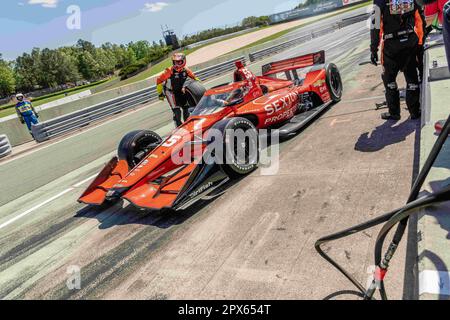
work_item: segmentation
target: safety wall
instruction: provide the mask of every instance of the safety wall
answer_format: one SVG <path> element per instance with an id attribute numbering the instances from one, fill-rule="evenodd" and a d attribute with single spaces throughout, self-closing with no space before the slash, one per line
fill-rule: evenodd
<path id="1" fill-rule="evenodd" d="M 445 203 L 438 206 L 429 207 L 421 211 L 415 218 L 417 223 L 417 247 L 418 251 L 417 268 L 418 292 L 420 299 L 450 299 L 450 213 L 450 203 Z M 423 126 L 420 137 L 420 167 L 423 166 L 438 136 L 435 130 L 435 122 L 448 119 L 450 111 L 449 99 L 450 95 L 450 74 L 441 35 L 433 34 L 427 48 L 425 56 L 425 73 L 422 91 Z M 450 139 L 448 139 L 438 157 L 425 183 L 423 194 L 440 191 L 450 184 Z"/>
<path id="2" fill-rule="evenodd" d="M 90 90 L 86 90 L 72 95 L 43 104 L 36 108 L 38 111 L 58 106 L 84 98 L 88 97 L 92 94 Z"/>

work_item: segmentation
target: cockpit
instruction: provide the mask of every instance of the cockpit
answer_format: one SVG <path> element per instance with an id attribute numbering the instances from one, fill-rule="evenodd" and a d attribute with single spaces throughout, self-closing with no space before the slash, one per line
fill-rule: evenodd
<path id="1" fill-rule="evenodd" d="M 191 115 L 197 116 L 202 115 L 208 115 L 213 114 L 221 110 L 226 107 L 230 107 L 235 106 L 244 102 L 244 97 L 248 94 L 249 90 L 246 86 L 239 88 L 224 92 L 216 93 L 209 95 L 205 95 L 199 102 L 195 108 Z"/>

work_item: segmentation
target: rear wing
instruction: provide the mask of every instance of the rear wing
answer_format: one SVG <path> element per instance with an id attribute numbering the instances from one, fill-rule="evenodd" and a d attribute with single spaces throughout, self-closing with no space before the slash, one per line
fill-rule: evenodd
<path id="1" fill-rule="evenodd" d="M 322 49 L 322 51 L 288 59 L 278 61 L 267 64 L 262 67 L 263 76 L 268 76 L 283 72 L 286 72 L 287 77 L 291 79 L 290 71 L 294 72 L 294 78 L 299 78 L 296 75 L 296 70 L 316 65 L 325 63 L 325 53 Z"/>

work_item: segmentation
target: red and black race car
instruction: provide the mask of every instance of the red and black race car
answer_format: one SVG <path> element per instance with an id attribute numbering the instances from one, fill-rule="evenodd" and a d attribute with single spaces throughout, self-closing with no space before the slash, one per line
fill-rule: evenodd
<path id="1" fill-rule="evenodd" d="M 166 208 L 178 210 L 186 208 L 197 201 L 214 197 L 223 185 L 232 179 L 249 173 L 258 167 L 258 135 L 265 129 L 277 130 L 281 137 L 287 137 L 295 133 L 311 121 L 324 109 L 341 99 L 343 87 L 337 66 L 331 63 L 325 64 L 325 52 L 321 51 L 303 56 L 275 62 L 263 66 L 262 76 L 250 76 L 245 80 L 213 88 L 205 92 L 187 121 L 164 139 L 154 132 L 145 130 L 129 132 L 122 140 L 118 148 L 118 155 L 111 160 L 87 189 L 80 198 L 79 202 L 92 205 L 99 205 L 121 199 L 126 200 L 140 209 L 160 210 Z M 244 139 L 239 141 L 233 132 L 244 132 Z M 223 146 L 222 151 L 218 153 L 218 146 Z"/>

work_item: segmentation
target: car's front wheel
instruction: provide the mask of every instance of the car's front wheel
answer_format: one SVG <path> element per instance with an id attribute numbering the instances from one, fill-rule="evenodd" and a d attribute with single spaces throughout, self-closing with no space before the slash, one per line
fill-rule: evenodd
<path id="1" fill-rule="evenodd" d="M 227 124 L 224 129 L 223 134 L 224 162 L 221 166 L 224 172 L 232 178 L 235 178 L 249 173 L 256 169 L 258 165 L 259 152 L 258 149 L 258 135 L 257 130 L 250 120 L 243 118 L 232 118 Z"/>
<path id="2" fill-rule="evenodd" d="M 128 164 L 130 169 L 135 167 L 153 150 L 162 142 L 162 138 L 156 133 L 152 131 L 148 130 L 137 130 L 129 133 L 124 136 L 121 141 L 118 148 L 118 156 L 120 160 L 126 160 Z"/>

